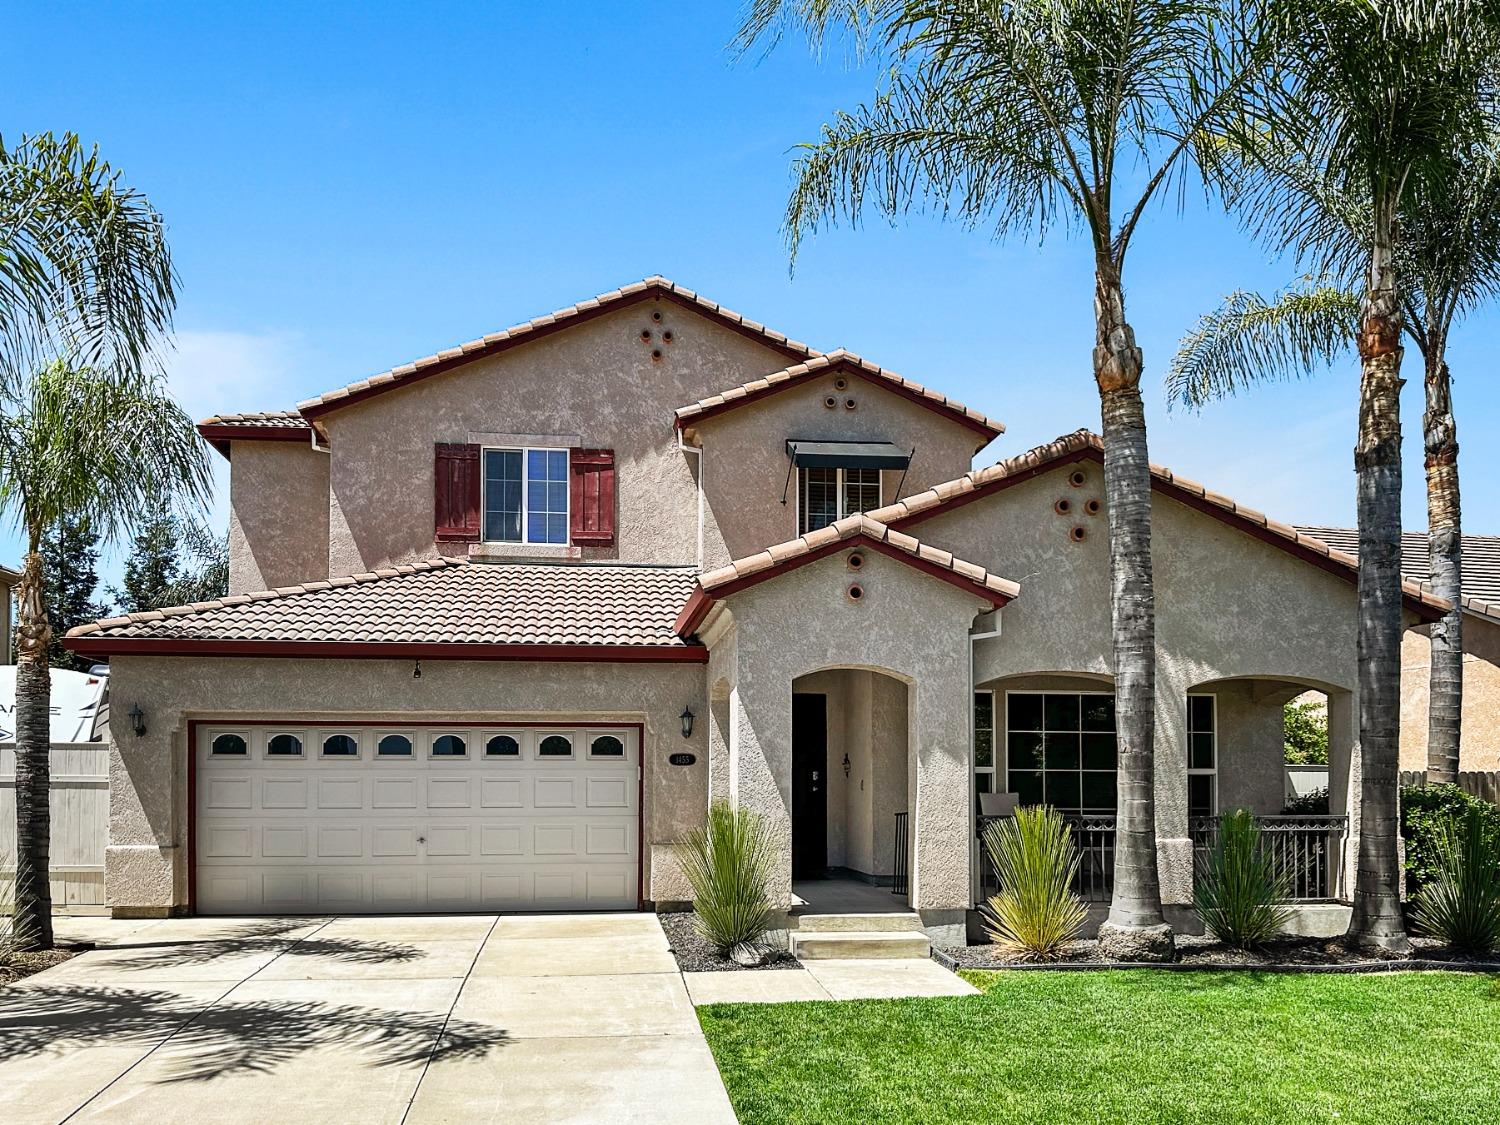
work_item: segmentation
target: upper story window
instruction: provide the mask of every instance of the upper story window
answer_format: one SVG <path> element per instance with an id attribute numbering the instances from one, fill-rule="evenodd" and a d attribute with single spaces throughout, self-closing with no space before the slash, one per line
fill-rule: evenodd
<path id="1" fill-rule="evenodd" d="M 798 469 L 798 533 L 803 534 L 822 528 L 845 516 L 873 510 L 881 506 L 881 471 L 876 468 L 841 468 L 806 467 Z"/>
<path id="2" fill-rule="evenodd" d="M 483 539 L 487 541 L 567 545 L 569 525 L 569 452 L 565 449 L 484 449 Z"/>

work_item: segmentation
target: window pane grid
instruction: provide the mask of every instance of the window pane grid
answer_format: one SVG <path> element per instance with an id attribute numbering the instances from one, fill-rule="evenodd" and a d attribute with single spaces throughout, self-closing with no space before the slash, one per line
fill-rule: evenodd
<path id="1" fill-rule="evenodd" d="M 804 534 L 826 526 L 843 517 L 876 509 L 881 506 L 881 471 L 876 469 L 801 468 L 798 477 L 798 534 Z"/>
<path id="2" fill-rule="evenodd" d="M 1113 696 L 1086 693 L 1014 692 L 1006 694 L 1006 769 L 1008 790 L 1017 794 L 1021 805 L 1049 804 L 1066 814 L 1113 814 L 1117 804 L 1116 747 Z"/>
<path id="3" fill-rule="evenodd" d="M 569 531 L 569 455 L 567 450 L 545 449 L 508 450 L 490 449 L 484 451 L 484 519 L 483 536 L 485 541 L 567 545 Z"/>
<path id="4" fill-rule="evenodd" d="M 1190 695 L 1187 700 L 1188 769 L 1188 811 L 1190 817 L 1214 816 L 1217 811 L 1217 792 L 1216 695 Z"/>

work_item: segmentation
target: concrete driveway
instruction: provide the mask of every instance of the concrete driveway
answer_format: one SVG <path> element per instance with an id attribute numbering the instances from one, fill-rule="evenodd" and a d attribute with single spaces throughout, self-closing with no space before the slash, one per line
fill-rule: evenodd
<path id="1" fill-rule="evenodd" d="M 278 1118 L 310 1122 L 732 1122 L 736 1120 L 663 932 L 653 915 L 467 916 L 214 919 L 175 919 L 141 922 L 59 918 L 60 937 L 98 942 L 99 948 L 0 991 L 0 1118 L 10 1125 L 34 1122 L 262 1122 Z"/>

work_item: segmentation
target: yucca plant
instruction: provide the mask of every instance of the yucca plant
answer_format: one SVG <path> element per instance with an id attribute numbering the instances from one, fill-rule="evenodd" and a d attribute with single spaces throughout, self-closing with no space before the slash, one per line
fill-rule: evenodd
<path id="1" fill-rule="evenodd" d="M 1439 819 L 1432 833 L 1438 868 L 1437 877 L 1418 891 L 1413 904 L 1414 921 L 1423 933 L 1437 938 L 1456 951 L 1472 953 L 1488 953 L 1500 949 L 1500 840 L 1481 809 L 1470 808 L 1462 816 L 1452 815 Z"/>
<path id="2" fill-rule="evenodd" d="M 983 832 L 984 848 L 998 875 L 1000 891 L 979 907 L 984 926 L 990 938 L 1005 949 L 1039 959 L 1054 959 L 1060 955 L 1065 944 L 1076 938 L 1086 919 L 1086 906 L 1072 888 L 1079 861 L 1070 830 L 1057 810 L 1047 805 L 1017 809 L 1014 818 L 991 822 Z"/>
<path id="3" fill-rule="evenodd" d="M 14 858 L 7 854 L 0 853 L 0 965 L 6 963 L 14 954 L 26 946 L 21 940 L 23 935 L 18 932 L 14 904 Z"/>
<path id="4" fill-rule="evenodd" d="M 745 808 L 732 808 L 727 801 L 719 800 L 712 803 L 705 827 L 693 830 L 678 846 L 679 861 L 694 894 L 695 925 L 701 936 L 725 956 L 738 945 L 753 945 L 767 932 L 773 911 L 765 892 L 774 857 L 770 834 L 762 817 Z"/>
<path id="5" fill-rule="evenodd" d="M 1243 808 L 1227 812 L 1219 818 L 1212 847 L 1197 856 L 1193 903 L 1208 932 L 1226 945 L 1238 949 L 1253 949 L 1265 945 L 1285 928 L 1292 912 L 1283 904 L 1290 894 L 1290 874 L 1279 869 L 1270 851 L 1262 846 L 1262 831 L 1253 814 Z"/>

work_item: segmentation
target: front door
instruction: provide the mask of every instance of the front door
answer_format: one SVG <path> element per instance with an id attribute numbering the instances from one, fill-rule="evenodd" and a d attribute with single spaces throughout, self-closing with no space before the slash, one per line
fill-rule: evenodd
<path id="1" fill-rule="evenodd" d="M 825 694 L 794 693 L 792 704 L 792 862 L 794 879 L 814 879 L 826 876 L 827 859 L 827 711 Z"/>

